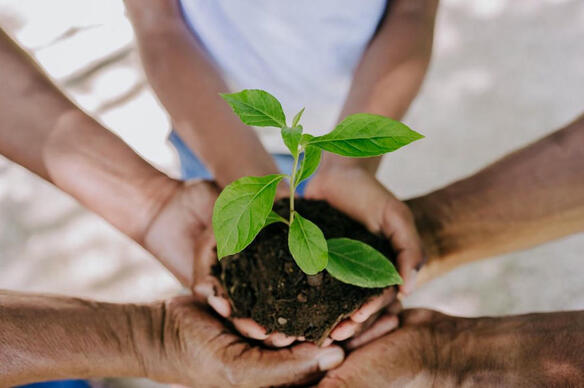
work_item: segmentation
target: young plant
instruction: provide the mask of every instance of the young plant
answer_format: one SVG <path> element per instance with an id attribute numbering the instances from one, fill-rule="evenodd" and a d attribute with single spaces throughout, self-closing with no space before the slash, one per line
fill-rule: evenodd
<path id="1" fill-rule="evenodd" d="M 217 244 L 218 259 L 240 252 L 249 245 L 263 228 L 273 223 L 281 222 L 289 226 L 288 241 L 290 253 L 301 270 L 309 275 L 314 275 L 325 269 L 335 278 L 343 282 L 362 287 L 384 287 L 402 283 L 402 279 L 391 262 L 378 251 L 362 242 L 346 238 L 337 238 L 326 240 L 319 227 L 299 214 L 294 207 L 294 194 L 299 183 L 308 178 L 315 172 L 320 162 L 322 150 L 349 157 L 372 157 L 385 154 L 423 137 L 400 122 L 378 115 L 359 113 L 348 116 L 331 132 L 322 136 L 314 136 L 304 133 L 300 122 L 304 108 L 297 113 L 288 127 L 281 103 L 274 96 L 262 90 L 244 90 L 238 93 L 221 95 L 245 124 L 253 126 L 268 126 L 280 128 L 282 137 L 294 160 L 291 175 L 275 174 L 258 177 L 243 177 L 226 186 L 216 201 L 213 213 L 213 226 Z M 290 193 L 290 214 L 287 220 L 272 210 L 278 184 L 285 178 L 289 179 Z"/>

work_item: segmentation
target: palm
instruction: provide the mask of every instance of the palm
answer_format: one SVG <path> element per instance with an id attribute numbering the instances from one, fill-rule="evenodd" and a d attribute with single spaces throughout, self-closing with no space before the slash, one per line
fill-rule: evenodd
<path id="1" fill-rule="evenodd" d="M 165 304 L 165 311 L 163 352 L 165 359 L 162 364 L 171 366 L 165 372 L 168 376 L 167 381 L 179 381 L 184 384 L 193 384 L 197 386 L 212 386 L 216 387 L 233 386 L 250 387 L 287 385 L 312 378 L 318 375 L 324 370 L 337 366 L 343 359 L 343 351 L 338 347 L 320 348 L 311 344 L 305 344 L 284 350 L 270 350 L 254 346 L 227 330 L 224 325 L 207 312 L 204 308 L 195 304 L 192 297 L 187 296 L 173 299 Z"/>
<path id="2" fill-rule="evenodd" d="M 194 181 L 181 184 L 152 222 L 144 240 L 144 246 L 168 268 L 184 286 L 191 288 L 205 280 L 210 278 L 210 268 L 215 261 L 214 250 L 215 245 L 212 232 L 211 221 L 213 205 L 218 193 L 217 189 L 211 182 L 203 181 Z"/>
<path id="3" fill-rule="evenodd" d="M 320 199 L 325 200 L 335 207 L 362 223 L 373 233 L 381 233 L 389 238 L 392 246 L 397 255 L 397 267 L 404 281 L 400 291 L 410 291 L 414 283 L 413 272 L 421 265 L 423 257 L 421 242 L 415 227 L 412 215 L 407 206 L 383 187 L 371 173 L 360 168 L 345 168 L 328 171 L 326 174 L 318 173 L 309 184 L 306 190 L 306 197 L 312 199 Z M 351 316 L 351 320 L 346 320 L 340 323 L 330 336 L 334 339 L 343 340 L 363 330 L 363 321 L 374 321 L 375 313 L 395 300 L 395 292 L 393 287 L 385 290 L 382 295 L 369 301 Z M 384 326 L 387 331 L 393 329 L 394 325 L 389 322 Z M 383 333 L 382 329 L 377 333 Z"/>

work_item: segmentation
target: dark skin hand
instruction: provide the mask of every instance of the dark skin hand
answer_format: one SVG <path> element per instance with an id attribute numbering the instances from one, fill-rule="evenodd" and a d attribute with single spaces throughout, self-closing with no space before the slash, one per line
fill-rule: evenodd
<path id="1" fill-rule="evenodd" d="M 307 343 L 283 350 L 269 350 L 249 343 L 231 332 L 204 307 L 198 306 L 190 296 L 175 298 L 167 301 L 144 305 L 103 303 L 72 298 L 41 295 L 30 295 L 0 290 L 0 386 L 5 387 L 34 382 L 67 378 L 134 377 L 146 377 L 160 382 L 200 387 L 247 387 L 287 385 L 320 377 L 324 371 L 336 367 L 343 359 L 343 351 L 338 347 L 321 348 Z"/>
<path id="2" fill-rule="evenodd" d="M 339 368 L 329 372 L 318 386 L 322 388 L 351 387 L 447 387 L 451 386 L 510 387 L 577 387 L 584 379 L 584 311 L 572 312 L 540 313 L 503 317 L 460 318 L 425 309 L 405 310 L 400 316 L 401 328 L 353 352 Z"/>

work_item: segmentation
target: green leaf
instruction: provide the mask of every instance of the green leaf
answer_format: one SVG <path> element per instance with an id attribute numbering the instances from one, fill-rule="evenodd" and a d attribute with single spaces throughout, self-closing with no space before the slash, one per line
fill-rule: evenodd
<path id="1" fill-rule="evenodd" d="M 281 222 L 288 224 L 288 220 L 287 220 L 274 211 L 272 210 L 268 216 L 263 227 L 265 228 L 265 227 L 274 223 Z"/>
<path id="2" fill-rule="evenodd" d="M 212 222 L 217 244 L 217 253 L 219 259 L 238 252 L 250 244 L 265 224 L 272 208 L 278 183 L 284 178 L 284 174 L 274 174 L 261 177 L 243 177 L 228 185 L 221 193 L 217 199 L 214 208 Z"/>
<path id="3" fill-rule="evenodd" d="M 412 130 L 404 124 L 398 121 L 383 116 L 363 113 L 360 113 L 351 115 L 346 118 L 331 132 L 325 135 L 313 138 L 308 141 L 308 144 L 313 145 L 330 152 L 344 156 L 353 157 L 367 157 L 378 156 L 398 149 L 399 148 L 423 137 L 422 135 Z"/>
<path id="4" fill-rule="evenodd" d="M 302 134 L 301 138 L 300 143 L 303 146 L 305 146 L 315 137 L 309 134 Z"/>
<path id="5" fill-rule="evenodd" d="M 303 108 L 294 116 L 293 120 L 292 127 L 296 127 L 298 124 L 301 118 L 303 113 L 304 113 L 305 108 Z"/>
<path id="6" fill-rule="evenodd" d="M 257 89 L 247 89 L 237 93 L 227 94 L 220 94 L 222 98 L 226 100 L 235 112 L 245 124 L 252 126 L 257 126 L 262 127 L 269 126 L 282 128 L 286 126 L 286 119 L 280 102 L 273 96 L 265 91 Z"/>
<path id="7" fill-rule="evenodd" d="M 297 176 L 295 184 L 297 185 L 304 180 L 310 177 L 316 170 L 320 162 L 322 152 L 319 148 L 312 146 L 307 146 L 304 152 L 304 156 L 301 165 L 301 167 Z"/>
<path id="8" fill-rule="evenodd" d="M 293 221 L 290 226 L 288 242 L 290 251 L 296 263 L 306 274 L 313 275 L 323 270 L 327 265 L 328 258 L 326 241 L 322 232 L 317 225 L 295 213 Z"/>
<path id="9" fill-rule="evenodd" d="M 329 255 L 329 260 L 326 269 L 331 275 L 342 282 L 362 287 L 372 288 L 383 287 L 398 284 L 402 284 L 402 280 L 396 269 L 390 261 L 381 253 L 365 243 L 359 241 L 346 238 L 337 238 L 327 240 Z"/>
<path id="10" fill-rule="evenodd" d="M 294 158 L 298 157 L 298 148 L 299 144 L 302 134 L 302 126 L 295 126 L 291 128 L 286 127 L 282 127 L 281 132 L 282 139 Z"/>

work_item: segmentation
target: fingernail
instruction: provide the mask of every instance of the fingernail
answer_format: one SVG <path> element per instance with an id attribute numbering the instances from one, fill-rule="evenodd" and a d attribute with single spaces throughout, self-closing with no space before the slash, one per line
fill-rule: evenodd
<path id="1" fill-rule="evenodd" d="M 415 288 L 418 271 L 414 269 L 412 269 L 408 278 L 407 284 L 405 292 L 409 295 Z"/>
<path id="2" fill-rule="evenodd" d="M 344 354 L 343 349 L 336 347 L 325 350 L 319 357 L 318 360 L 319 369 L 322 371 L 330 370 L 341 364 L 344 358 Z"/>
<path id="3" fill-rule="evenodd" d="M 213 285 L 209 284 L 205 283 L 206 284 L 199 284 L 194 287 L 193 292 L 201 296 L 208 297 L 214 295 Z"/>
<path id="4" fill-rule="evenodd" d="M 229 312 L 229 307 L 226 300 L 220 297 L 214 296 L 215 295 L 210 295 L 207 299 L 207 303 L 219 314 L 225 318 L 229 316 L 230 310 Z"/>
<path id="5" fill-rule="evenodd" d="M 355 334 L 357 328 L 357 324 L 352 323 L 354 324 L 346 324 L 341 327 L 336 329 L 332 331 L 331 338 L 334 340 L 338 341 L 342 341 L 347 339 L 351 337 Z"/>
<path id="6" fill-rule="evenodd" d="M 353 321 L 357 323 L 362 323 L 366 321 L 368 317 L 368 315 L 360 310 L 358 310 L 352 314 L 350 318 Z"/>

